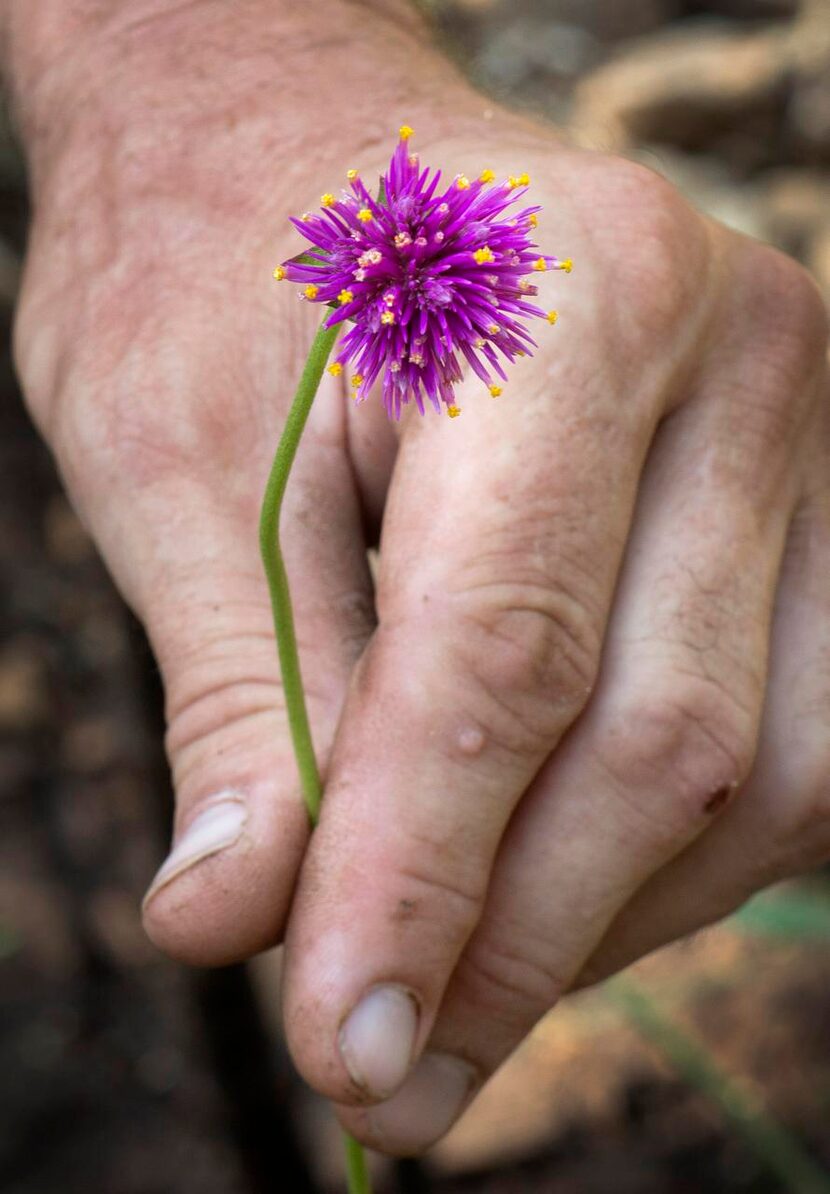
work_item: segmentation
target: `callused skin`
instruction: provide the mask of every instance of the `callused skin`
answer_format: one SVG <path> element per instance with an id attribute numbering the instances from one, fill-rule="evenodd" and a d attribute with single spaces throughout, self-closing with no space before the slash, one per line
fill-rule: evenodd
<path id="1" fill-rule="evenodd" d="M 435 1140 L 559 994 L 725 913 L 758 888 L 830 856 L 830 416 L 825 309 L 809 277 L 790 260 L 697 215 L 669 185 L 637 165 L 568 148 L 554 133 L 493 107 L 453 76 L 405 5 L 316 0 L 306 3 L 6 3 L 4 53 L 31 168 L 35 215 L 16 332 L 17 362 L 30 407 L 120 588 L 144 622 L 163 672 L 176 799 L 175 852 L 148 893 L 144 922 L 160 948 L 197 965 L 241 959 L 287 935 L 285 1016 L 297 1065 L 362 1140 L 392 1152 L 416 1152 Z M 412 416 L 390 426 L 378 403 L 351 410 L 340 379 L 325 379 L 286 503 L 286 536 L 312 720 L 328 781 L 322 822 L 310 845 L 282 710 L 267 594 L 255 546 L 258 500 L 316 313 L 270 279 L 273 264 L 297 250 L 285 218 L 339 185 L 348 167 L 379 169 L 403 120 L 415 126 L 423 159 L 454 172 L 531 173 L 543 240 L 576 262 L 573 276 L 549 284 L 561 317 L 495 400 L 475 378 L 459 387 L 460 419 Z M 365 544 L 384 519 L 377 589 L 365 568 Z"/>

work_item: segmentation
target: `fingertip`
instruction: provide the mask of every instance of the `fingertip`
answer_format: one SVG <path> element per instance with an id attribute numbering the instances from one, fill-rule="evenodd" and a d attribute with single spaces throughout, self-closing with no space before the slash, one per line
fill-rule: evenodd
<path id="1" fill-rule="evenodd" d="M 462 1058 L 441 1052 L 426 1052 L 400 1089 L 389 1099 L 369 1107 L 336 1106 L 338 1120 L 348 1132 L 372 1149 L 395 1156 L 416 1156 L 422 1154 L 446 1134 L 468 1107 L 480 1085 L 480 1078 L 476 1068 Z"/>
<path id="2" fill-rule="evenodd" d="M 169 956 L 188 965 L 207 967 L 227 965 L 249 957 L 282 941 L 295 876 L 307 838 L 307 820 L 298 799 L 296 810 L 274 800 L 252 801 L 250 791 L 227 789 L 203 803 L 193 812 L 150 886 L 142 905 L 143 926 L 152 943 Z"/>

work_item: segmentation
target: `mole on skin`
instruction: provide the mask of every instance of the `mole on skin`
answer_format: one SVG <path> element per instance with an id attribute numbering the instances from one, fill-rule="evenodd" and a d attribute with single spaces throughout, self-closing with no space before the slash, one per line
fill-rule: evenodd
<path id="1" fill-rule="evenodd" d="M 732 784 L 723 787 L 715 791 L 707 800 L 704 805 L 704 812 L 712 816 L 723 809 L 730 800 L 735 792 L 737 785 Z"/>

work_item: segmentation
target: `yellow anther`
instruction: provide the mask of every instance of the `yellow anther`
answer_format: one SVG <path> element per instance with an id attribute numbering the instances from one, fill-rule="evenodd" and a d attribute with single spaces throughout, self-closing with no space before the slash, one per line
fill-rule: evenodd
<path id="1" fill-rule="evenodd" d="M 357 178 L 359 173 L 357 169 L 352 168 L 346 171 L 346 176 L 348 181 L 353 181 Z"/>
<path id="2" fill-rule="evenodd" d="M 336 377 L 341 375 L 343 371 L 343 365 L 339 362 L 335 362 L 329 365 L 327 370 L 331 375 Z"/>
<path id="3" fill-rule="evenodd" d="M 518 178 L 518 186 L 528 186 L 530 183 L 530 177 L 528 173 L 524 172 Z"/>
<path id="4" fill-rule="evenodd" d="M 311 283 L 304 288 L 304 296 L 308 299 L 312 300 L 315 299 L 319 291 L 319 287 L 315 284 Z"/>
<path id="5" fill-rule="evenodd" d="M 498 324 L 494 323 L 488 326 L 488 331 L 491 335 L 495 335 L 499 333 L 500 329 Z"/>
<path id="6" fill-rule="evenodd" d="M 354 388 L 358 388 L 362 384 L 363 380 L 363 375 L 356 373 L 351 377 L 350 385 Z"/>
<path id="7" fill-rule="evenodd" d="M 352 291 L 344 288 L 338 295 L 338 302 L 343 305 L 353 301 L 354 295 Z"/>
<path id="8" fill-rule="evenodd" d="M 373 214 L 369 208 L 364 208 L 357 212 L 357 217 L 361 222 L 366 223 L 370 222 L 373 218 Z"/>
<path id="9" fill-rule="evenodd" d="M 494 383 L 489 386 L 489 392 L 494 398 L 499 396 L 503 393 L 503 388 L 499 385 Z"/>
<path id="10" fill-rule="evenodd" d="M 396 316 L 394 312 L 390 310 L 381 313 L 380 320 L 381 324 L 386 325 L 391 325 L 395 323 Z"/>
<path id="11" fill-rule="evenodd" d="M 486 184 L 491 182 L 496 178 L 495 172 L 491 169 L 488 168 L 482 171 L 479 177 L 479 181 Z"/>
<path id="12" fill-rule="evenodd" d="M 552 325 L 556 323 L 558 319 L 558 311 L 554 310 L 548 311 L 546 317 L 548 322 Z"/>
<path id="13" fill-rule="evenodd" d="M 322 194 L 320 201 L 322 207 L 327 208 L 331 207 L 336 203 L 335 196 L 331 193 L 326 193 Z"/>
<path id="14" fill-rule="evenodd" d="M 529 226 L 534 228 L 538 226 L 538 213 L 531 213 L 528 218 Z"/>
<path id="15" fill-rule="evenodd" d="M 303 222 L 308 222 L 312 217 L 312 212 L 303 212 L 299 219 Z"/>
<path id="16" fill-rule="evenodd" d="M 518 357 L 526 357 L 527 353 L 523 350 L 517 349 L 514 354 Z"/>
<path id="17" fill-rule="evenodd" d="M 486 245 L 476 250 L 475 250 L 473 255 L 475 260 L 478 264 L 484 264 L 494 261 L 494 256 L 490 247 Z"/>
<path id="18" fill-rule="evenodd" d="M 510 189 L 514 189 L 520 185 L 518 177 L 514 176 L 509 176 L 508 181 L 508 185 Z"/>
<path id="19" fill-rule="evenodd" d="M 572 273 L 573 265 L 572 259 L 568 258 L 558 264 L 560 265 L 557 267 L 564 272 L 568 274 Z"/>
<path id="20" fill-rule="evenodd" d="M 532 267 L 534 271 L 541 272 L 545 272 L 547 269 L 547 263 L 545 257 L 541 257 L 534 261 Z"/>
<path id="21" fill-rule="evenodd" d="M 413 135 L 415 129 L 405 124 L 399 128 L 399 135 L 401 140 L 406 141 Z"/>
<path id="22" fill-rule="evenodd" d="M 285 280 L 287 272 L 283 266 L 279 265 L 273 271 L 273 276 L 275 280 L 280 281 Z"/>
<path id="23" fill-rule="evenodd" d="M 450 418 L 455 418 L 459 416 L 461 412 L 461 408 L 456 405 L 449 405 L 447 408 L 447 413 Z"/>
<path id="24" fill-rule="evenodd" d="M 471 184 L 469 178 L 463 174 L 456 177 L 455 181 L 457 188 L 461 190 L 468 189 Z"/>

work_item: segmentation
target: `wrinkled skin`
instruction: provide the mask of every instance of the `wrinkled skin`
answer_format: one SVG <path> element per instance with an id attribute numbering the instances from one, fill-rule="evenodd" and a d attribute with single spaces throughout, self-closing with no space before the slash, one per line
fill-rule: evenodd
<path id="1" fill-rule="evenodd" d="M 339 1028 L 364 991 L 389 982 L 412 991 L 420 1008 L 415 1053 L 464 1058 L 468 1100 L 566 989 L 610 974 L 645 952 L 726 914 L 758 888 L 830 857 L 830 442 L 825 311 L 810 278 L 792 261 L 702 217 L 659 177 L 629 162 L 565 148 L 555 135 L 473 96 L 425 45 L 416 23 L 393 9 L 354 16 L 367 6 L 320 0 L 291 15 L 256 2 L 149 6 L 146 21 L 108 15 L 71 30 L 73 53 L 48 53 L 55 28 L 18 29 L 10 50 L 37 205 L 15 339 L 20 373 L 33 415 L 54 450 L 72 497 L 126 598 L 144 622 L 164 678 L 178 839 L 218 794 L 232 790 L 246 822 L 234 843 L 155 885 L 144 907 L 147 930 L 159 947 L 192 964 L 229 963 L 286 938 L 286 1029 L 298 1067 L 363 1141 L 392 1152 L 418 1151 L 442 1133 L 461 1107 L 438 1090 L 442 1063 L 424 1062 L 400 1095 L 384 1102 L 349 1074 L 338 1051 Z M 289 490 L 285 534 L 311 719 L 328 780 L 321 826 L 310 843 L 282 710 L 268 599 L 257 550 L 257 507 L 285 410 L 318 316 L 269 270 L 298 243 L 285 217 L 311 205 L 353 165 L 379 168 L 403 119 L 416 126 L 422 160 L 455 171 L 531 172 L 545 250 L 575 258 L 573 276 L 542 279 L 560 324 L 538 329 L 539 354 L 520 363 L 498 401 L 475 379 L 460 388 L 461 419 L 407 417 L 395 428 L 375 403 L 354 410 L 337 380 L 325 378 Z M 383 519 L 376 591 L 365 559 Z M 330 40 L 303 26 L 323 10 Z"/>

